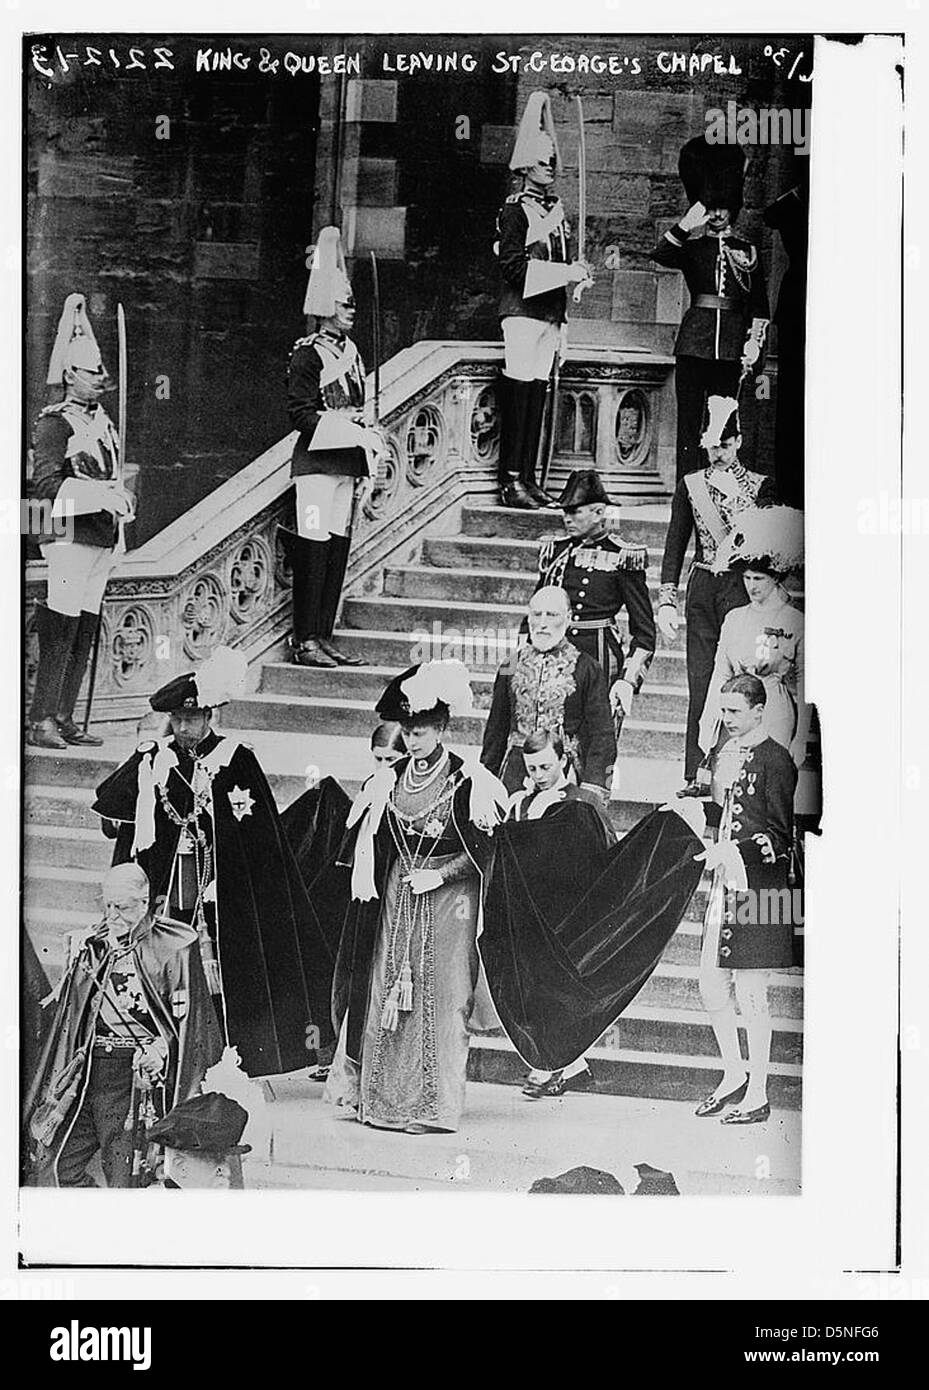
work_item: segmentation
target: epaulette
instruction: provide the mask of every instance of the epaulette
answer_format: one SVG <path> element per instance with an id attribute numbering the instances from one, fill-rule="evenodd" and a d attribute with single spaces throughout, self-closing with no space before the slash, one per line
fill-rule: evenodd
<path id="1" fill-rule="evenodd" d="M 612 545 L 616 547 L 618 552 L 617 567 L 629 571 L 646 571 L 648 562 L 647 547 L 643 544 L 629 543 L 614 535 L 608 537 Z"/>
<path id="2" fill-rule="evenodd" d="M 297 339 L 294 344 L 291 350 L 291 355 L 301 347 L 314 346 L 317 338 L 319 334 L 314 333 Z"/>
<path id="3" fill-rule="evenodd" d="M 157 740 L 146 740 L 137 745 L 136 752 L 141 753 L 145 753 L 156 749 L 158 746 Z"/>
<path id="4" fill-rule="evenodd" d="M 505 201 L 508 204 L 516 204 L 521 203 L 524 197 L 524 192 L 520 191 L 508 195 Z"/>

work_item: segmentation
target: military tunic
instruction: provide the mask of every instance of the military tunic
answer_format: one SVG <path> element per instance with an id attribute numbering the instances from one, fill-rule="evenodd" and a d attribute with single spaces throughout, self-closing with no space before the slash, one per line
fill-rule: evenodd
<path id="1" fill-rule="evenodd" d="M 712 466 L 679 480 L 674 493 L 661 570 L 660 604 L 677 605 L 677 587 L 690 541 L 694 536 L 694 558 L 687 584 L 685 600 L 687 678 L 689 694 L 685 751 L 685 778 L 691 781 L 701 760 L 699 725 L 710 683 L 723 621 L 730 611 L 749 602 L 741 577 L 732 572 L 713 573 L 712 566 L 720 543 L 732 529 L 741 511 L 774 501 L 772 480 L 737 463 L 729 467 Z"/>
<path id="2" fill-rule="evenodd" d="M 299 433 L 292 460 L 292 477 L 314 474 L 359 477 L 369 473 L 362 437 L 363 426 L 357 423 L 365 405 L 365 377 L 363 363 L 353 340 L 322 331 L 296 340 L 288 370 L 288 412 L 291 424 Z M 345 440 L 331 447 L 312 447 L 324 413 L 337 412 L 343 419 Z M 350 437 L 357 431 L 357 441 Z"/>
<path id="3" fill-rule="evenodd" d="M 617 679 L 625 680 L 638 692 L 654 654 L 656 642 L 654 618 L 647 586 L 647 554 L 645 546 L 628 544 L 606 531 L 600 535 L 578 539 L 552 536 L 541 540 L 538 588 L 553 585 L 566 589 L 571 607 L 567 635 L 572 643 L 600 663 L 610 686 Z M 628 612 L 630 648 L 626 653 L 616 618 L 624 606 Z"/>
<path id="4" fill-rule="evenodd" d="M 695 238 L 678 225 L 665 234 L 652 252 L 652 259 L 666 267 L 682 271 L 691 302 L 682 320 L 674 350 L 677 359 L 675 386 L 677 401 L 677 473 L 678 479 L 699 465 L 699 437 L 707 395 L 737 395 L 745 340 L 753 319 L 769 319 L 768 299 L 758 251 L 752 243 L 727 231 L 718 236 L 710 232 Z"/>
<path id="5" fill-rule="evenodd" d="M 559 325 L 566 321 L 567 292 L 563 284 L 539 293 L 532 293 L 532 264 L 539 261 L 565 265 L 570 263 L 569 225 L 565 219 L 563 206 L 557 196 L 541 196 L 525 190 L 509 196 L 498 217 L 498 239 L 495 248 L 499 260 L 502 282 L 499 315 L 501 319 L 509 316 L 528 317 Z"/>

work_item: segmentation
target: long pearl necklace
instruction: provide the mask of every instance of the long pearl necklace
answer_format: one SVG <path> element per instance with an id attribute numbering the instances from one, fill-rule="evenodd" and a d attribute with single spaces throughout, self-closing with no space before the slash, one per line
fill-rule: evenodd
<path id="1" fill-rule="evenodd" d="M 414 769 L 415 759 L 411 758 L 404 772 L 403 784 L 406 791 L 410 793 L 421 793 L 438 780 L 445 768 L 448 758 L 448 754 L 444 752 L 433 768 L 424 776 L 417 776 Z"/>

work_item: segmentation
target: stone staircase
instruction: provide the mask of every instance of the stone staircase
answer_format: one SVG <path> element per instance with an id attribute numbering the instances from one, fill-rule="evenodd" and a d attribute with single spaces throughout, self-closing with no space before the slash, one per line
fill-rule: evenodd
<path id="1" fill-rule="evenodd" d="M 367 661 L 364 667 L 326 671 L 273 662 L 263 665 L 257 690 L 223 709 L 222 727 L 253 744 L 282 809 L 302 791 L 307 775 L 334 775 L 352 795 L 370 768 L 367 740 L 374 723 L 373 705 L 390 676 L 421 657 L 424 637 L 433 641 L 429 656 L 461 655 L 472 671 L 476 707 L 470 717 L 456 721 L 451 732 L 455 748 L 479 746 L 497 663 L 507 653 L 534 585 L 538 535 L 558 527 L 557 514 L 507 511 L 496 507 L 465 505 L 458 534 L 427 537 L 415 562 L 386 568 L 380 594 L 345 599 L 338 639 Z M 133 748 L 133 734 L 115 732 L 100 754 L 27 752 L 25 798 L 25 918 L 37 950 L 53 980 L 61 968 L 63 932 L 96 920 L 99 877 L 112 851 L 89 809 L 90 790 Z M 699 1099 L 714 1085 L 719 1068 L 715 1045 L 697 987 L 703 884 L 654 975 L 625 1014 L 590 1053 L 602 1091 L 668 1099 Z M 622 799 L 611 803 L 611 816 L 620 833 L 670 797 L 680 782 L 686 691 L 683 624 L 672 646 L 660 649 L 620 741 Z M 771 1098 L 776 1107 L 799 1106 L 802 1041 L 802 976 L 796 971 L 775 974 L 770 994 L 774 1021 Z M 474 1079 L 516 1083 L 525 1069 L 504 1037 L 477 1037 L 472 1042 L 470 1072 Z M 668 508 L 638 505 L 622 514 L 623 536 L 648 546 L 650 586 L 655 589 Z"/>

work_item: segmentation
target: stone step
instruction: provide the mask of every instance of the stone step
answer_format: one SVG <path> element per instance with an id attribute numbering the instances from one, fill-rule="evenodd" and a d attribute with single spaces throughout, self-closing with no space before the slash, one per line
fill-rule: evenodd
<path id="1" fill-rule="evenodd" d="M 324 669 L 300 667 L 291 663 L 266 663 L 262 671 L 260 694 L 330 698 L 350 698 L 364 702 L 373 708 L 390 679 L 397 673 L 392 667 L 377 667 Z M 683 723 L 686 717 L 687 694 L 685 689 L 658 686 L 648 682 L 635 700 L 635 713 L 638 719 Z M 471 685 L 476 706 L 481 709 L 490 709 L 494 677 L 488 672 L 472 673 Z"/>
<path id="2" fill-rule="evenodd" d="M 388 597 L 453 600 L 456 604 L 469 603 L 488 605 L 518 605 L 525 609 L 538 583 L 535 572 L 493 569 L 442 568 L 423 565 L 386 568 L 383 577 L 383 596 Z M 658 583 L 655 579 L 648 584 L 653 604 L 657 601 Z"/>
<path id="3" fill-rule="evenodd" d="M 461 531 L 466 536 L 538 540 L 542 535 L 562 534 L 559 512 L 555 511 L 519 511 L 492 506 L 464 505 L 461 515 Z M 647 508 L 648 516 L 641 515 L 645 508 L 632 508 L 620 518 L 621 533 L 623 540 L 656 549 L 663 547 L 670 513 L 669 507 Z"/>
<path id="4" fill-rule="evenodd" d="M 446 622 L 436 619 L 435 632 L 427 634 L 431 639 L 424 648 L 421 631 L 415 644 L 409 632 L 374 629 L 368 630 L 345 627 L 336 630 L 335 638 L 346 651 L 363 658 L 368 665 L 382 667 L 394 675 L 420 659 L 448 659 L 453 657 L 462 660 L 472 674 L 495 672 L 499 664 L 510 657 L 514 648 L 509 636 L 501 642 L 489 633 L 487 640 L 464 643 L 448 633 Z M 677 687 L 686 691 L 686 666 L 684 649 L 658 649 L 649 670 L 649 683 Z"/>
<path id="5" fill-rule="evenodd" d="M 422 563 L 443 568 L 462 568 L 512 570 L 535 572 L 538 564 L 539 546 L 537 541 L 512 538 L 457 535 L 457 536 L 426 538 L 423 547 Z M 661 565 L 662 551 L 660 547 L 652 547 L 648 553 L 648 573 L 657 575 Z"/>
<path id="6" fill-rule="evenodd" d="M 112 861 L 113 842 L 105 838 L 98 830 L 68 825 L 30 824 L 25 827 L 24 852 L 27 876 L 38 865 L 68 869 L 88 869 L 100 875 Z"/>
<path id="7" fill-rule="evenodd" d="M 336 734 L 364 738 L 369 737 L 376 721 L 371 704 L 359 700 L 289 696 L 260 693 L 233 701 L 227 708 L 228 718 L 238 728 L 298 733 L 310 739 L 321 734 Z M 643 721 L 632 719 L 625 722 L 622 732 L 622 748 L 625 753 L 667 759 L 682 756 L 684 724 L 659 721 Z M 472 744 L 480 744 L 487 710 L 476 710 L 472 714 L 453 720 L 453 735 L 455 739 Z"/>
<path id="8" fill-rule="evenodd" d="M 717 1056 L 678 1055 L 660 1048 L 654 1052 L 627 1050 L 616 1052 L 595 1048 L 588 1055 L 599 1093 L 653 1099 L 700 1101 L 714 1089 L 723 1068 Z M 506 1039 L 472 1038 L 468 1061 L 468 1080 L 523 1086 L 527 1067 Z M 801 1070 L 797 1064 L 770 1062 L 769 1067 L 768 1095 L 774 1109 L 800 1110 L 802 1093 Z"/>
<path id="9" fill-rule="evenodd" d="M 92 754 L 75 749 L 60 753 L 54 750 L 29 749 L 24 761 L 24 781 L 26 786 L 35 785 L 66 787 L 82 787 L 90 791 L 106 778 L 135 747 L 135 741 L 126 741 L 124 750 L 121 754 L 111 747 Z"/>
<path id="10" fill-rule="evenodd" d="M 24 821 L 27 828 L 32 825 L 70 827 L 91 830 L 103 838 L 100 828 L 100 819 L 90 809 L 93 796 L 93 787 L 47 786 L 26 784 L 23 805 Z"/>
<path id="11" fill-rule="evenodd" d="M 599 1041 L 598 1047 L 614 1050 L 660 1052 L 664 1049 L 679 1055 L 713 1057 L 716 1052 L 715 1037 L 707 1014 L 702 1008 L 693 1010 L 649 1007 L 636 1000 Z M 773 1017 L 771 1059 L 774 1063 L 801 1064 L 803 1050 L 803 1025 L 800 1019 Z M 743 1054 L 747 1049 L 744 1028 L 739 1028 Z"/>
<path id="12" fill-rule="evenodd" d="M 342 619 L 347 628 L 410 633 L 411 651 L 427 637 L 433 644 L 439 640 L 451 644 L 460 643 L 465 651 L 473 643 L 485 644 L 491 635 L 504 649 L 516 643 L 525 612 L 525 604 L 481 603 L 432 599 L 389 596 L 346 597 Z M 683 620 L 671 644 L 661 638 L 663 650 L 684 652 L 685 626 Z"/>

